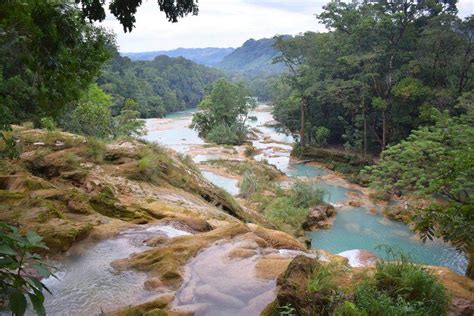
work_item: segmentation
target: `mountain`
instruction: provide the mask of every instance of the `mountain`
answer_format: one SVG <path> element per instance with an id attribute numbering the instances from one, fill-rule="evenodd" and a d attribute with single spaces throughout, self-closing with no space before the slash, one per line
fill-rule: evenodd
<path id="1" fill-rule="evenodd" d="M 224 57 L 228 55 L 234 51 L 234 48 L 214 48 L 211 47 L 207 48 L 178 48 L 173 50 L 163 51 L 140 52 L 134 53 L 121 53 L 122 56 L 128 57 L 132 60 L 153 60 L 157 56 L 163 55 L 171 57 L 183 57 L 192 61 L 196 63 L 209 66 L 213 66 L 217 64 L 222 61 Z"/>
<path id="2" fill-rule="evenodd" d="M 283 64 L 273 64 L 272 61 L 274 57 L 278 56 L 279 52 L 272 47 L 275 41 L 273 38 L 265 38 L 259 40 L 249 39 L 241 46 L 228 55 L 224 57 L 222 61 L 214 66 L 218 68 L 231 73 L 239 73 L 250 77 L 263 76 L 268 76 L 278 74 L 284 72 L 285 68 Z"/>

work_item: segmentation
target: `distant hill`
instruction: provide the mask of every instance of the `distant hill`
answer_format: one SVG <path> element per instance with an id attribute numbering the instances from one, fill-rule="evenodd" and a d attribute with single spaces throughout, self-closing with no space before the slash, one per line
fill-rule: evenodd
<path id="1" fill-rule="evenodd" d="M 183 57 L 192 61 L 199 64 L 210 66 L 214 66 L 223 60 L 225 56 L 226 56 L 233 52 L 235 48 L 177 48 L 177 49 L 165 51 L 138 52 L 136 53 L 121 53 L 122 56 L 128 57 L 132 60 L 153 60 L 156 56 L 164 55 L 170 57 Z"/>
<path id="2" fill-rule="evenodd" d="M 228 55 L 224 57 L 222 61 L 214 66 L 227 72 L 238 73 L 251 77 L 264 76 L 268 76 L 278 74 L 284 72 L 285 68 L 283 64 L 271 64 L 274 57 L 278 56 L 279 52 L 272 47 L 275 41 L 273 38 L 265 38 L 259 40 L 249 39 L 241 46 Z"/>

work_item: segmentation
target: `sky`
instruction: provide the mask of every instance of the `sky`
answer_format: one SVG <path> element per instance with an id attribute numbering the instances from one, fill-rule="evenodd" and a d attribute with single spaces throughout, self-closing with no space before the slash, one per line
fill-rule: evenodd
<path id="1" fill-rule="evenodd" d="M 136 26 L 131 33 L 124 33 L 121 25 L 110 13 L 101 24 L 117 33 L 117 41 L 120 52 L 139 52 L 159 50 L 168 50 L 181 47 L 190 48 L 213 47 L 239 47 L 247 40 L 251 38 L 257 39 L 272 37 L 277 34 L 296 34 L 307 31 L 325 31 L 324 26 L 317 22 L 315 15 L 321 12 L 323 6 L 329 0 L 199 0 L 199 16 L 188 16 L 175 23 L 168 22 L 164 13 L 160 12 L 156 0 L 144 0 L 136 15 Z M 474 14 L 474 0 L 458 0 L 459 15 L 463 17 Z"/>

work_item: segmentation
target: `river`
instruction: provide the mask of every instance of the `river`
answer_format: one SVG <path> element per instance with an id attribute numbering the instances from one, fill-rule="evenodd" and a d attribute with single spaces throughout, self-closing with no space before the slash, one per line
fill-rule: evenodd
<path id="1" fill-rule="evenodd" d="M 291 136 L 284 133 L 271 126 L 274 121 L 271 111 L 271 107 L 261 104 L 256 110 L 250 113 L 257 120 L 250 120 L 249 125 L 259 131 L 257 139 L 252 141 L 252 145 L 261 152 L 253 158 L 257 160 L 266 160 L 291 178 L 308 177 L 316 180 L 318 186 L 325 189 L 329 194 L 327 201 L 338 207 L 338 214 L 331 229 L 307 233 L 313 248 L 326 250 L 335 254 L 354 249 L 363 249 L 368 250 L 383 258 L 387 253 L 379 246 L 383 245 L 400 250 L 411 256 L 414 262 L 429 265 L 446 266 L 463 275 L 467 266 L 467 259 L 465 255 L 453 247 L 439 240 L 423 243 L 407 225 L 387 219 L 378 212 L 374 214 L 373 209 L 381 209 L 376 205 L 365 205 L 361 207 L 352 207 L 347 205 L 348 195 L 355 194 L 361 195 L 361 199 L 368 200 L 367 196 L 342 179 L 337 179 L 337 175 L 328 170 L 315 165 L 299 163 L 290 158 L 291 146 L 294 140 Z M 164 119 L 152 119 L 147 121 L 147 127 L 152 131 L 144 137 L 149 141 L 156 141 L 170 148 L 192 156 L 197 164 L 213 159 L 240 159 L 242 155 L 216 152 L 214 148 L 206 146 L 204 141 L 198 136 L 197 132 L 188 127 L 195 109 L 170 114 Z M 236 180 L 229 177 L 214 174 L 204 170 L 203 175 L 210 181 L 226 190 L 230 193 L 236 195 L 238 191 Z M 235 146 L 235 152 L 239 154 L 242 150 Z"/>

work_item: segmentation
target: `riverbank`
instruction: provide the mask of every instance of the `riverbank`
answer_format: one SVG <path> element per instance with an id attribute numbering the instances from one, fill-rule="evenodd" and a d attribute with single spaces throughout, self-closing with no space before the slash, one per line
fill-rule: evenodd
<path id="1" fill-rule="evenodd" d="M 257 206 L 236 192 L 236 197 L 217 186 L 241 181 L 248 167 L 265 178 L 277 190 L 284 189 L 296 180 L 312 181 L 331 192 L 326 202 L 334 204 L 339 210 L 332 229 L 318 232 L 324 234 L 336 233 L 343 247 L 354 234 L 371 237 L 372 232 L 365 230 L 362 223 L 371 217 L 376 228 L 383 227 L 380 237 L 386 233 L 388 226 L 370 212 L 369 191 L 345 180 L 325 168 L 312 164 L 302 164 L 290 158 L 288 136 L 264 126 L 270 134 L 259 132 L 252 143 L 256 149 L 252 156 L 244 154 L 249 145 L 228 147 L 197 143 L 195 139 L 179 134 L 180 129 L 187 129 L 184 135 L 194 135 L 181 121 L 190 119 L 188 114 L 177 119 L 178 130 L 170 121 L 166 123 L 169 129 L 157 130 L 147 138 L 173 134 L 174 139 L 184 139 L 185 147 L 178 141 L 180 153 L 159 146 L 126 139 L 105 145 L 72 134 L 15 128 L 14 132 L 22 147 L 21 160 L 8 162 L 2 166 L 0 198 L 9 207 L 0 213 L 3 221 L 19 223 L 23 230 L 33 229 L 43 236 L 51 250 L 46 254 L 58 267 L 58 279 L 45 280 L 54 293 L 46 298 L 46 307 L 49 314 L 97 314 L 103 312 L 122 315 L 138 314 L 143 315 L 219 315 L 219 311 L 226 310 L 233 314 L 257 315 L 278 296 L 276 278 L 284 272 L 295 256 L 302 255 L 343 266 L 349 276 L 357 271 L 349 263 L 362 262 L 362 257 L 354 257 L 354 251 L 339 257 L 321 249 L 329 249 L 335 239 L 312 236 L 313 249 L 308 249 L 293 236 L 277 230 Z M 447 279 L 442 282 L 461 299 L 474 288 L 473 282 L 461 277 L 452 282 L 451 271 L 433 268 Z M 394 230 L 404 242 L 416 242 L 418 252 L 434 253 L 441 248 L 425 248 L 406 233 L 407 227 Z M 339 225 L 347 214 L 363 215 L 356 230 L 354 225 Z M 271 117 L 267 111 L 257 112 L 256 128 L 261 129 Z M 352 248 L 331 252 L 336 253 L 365 247 L 348 245 Z M 206 179 L 206 171 L 221 177 Z M 451 258 L 452 252 L 442 252 L 443 257 Z M 363 211 L 351 209 L 357 206 L 367 208 Z M 267 199 L 272 200 L 271 190 L 267 190 Z"/>

